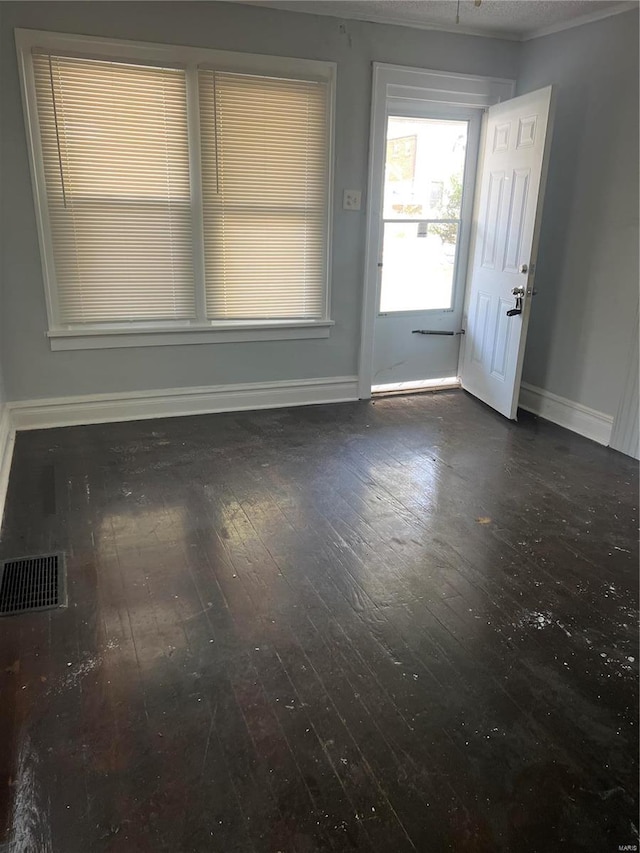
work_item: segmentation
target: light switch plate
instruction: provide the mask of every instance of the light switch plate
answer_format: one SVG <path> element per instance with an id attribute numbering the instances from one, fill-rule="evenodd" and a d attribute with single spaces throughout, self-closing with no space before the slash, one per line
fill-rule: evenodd
<path id="1" fill-rule="evenodd" d="M 361 208 L 361 190 L 346 189 L 343 194 L 343 210 L 359 211 Z"/>

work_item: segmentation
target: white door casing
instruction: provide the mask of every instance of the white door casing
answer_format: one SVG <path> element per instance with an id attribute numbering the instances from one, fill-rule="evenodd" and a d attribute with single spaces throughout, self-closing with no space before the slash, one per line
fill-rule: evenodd
<path id="1" fill-rule="evenodd" d="M 460 375 L 463 388 L 512 420 L 516 417 L 527 330 L 534 287 L 535 269 L 552 126 L 553 87 L 548 87 L 489 107 L 483 132 L 467 290 L 467 312 L 464 320 L 465 336 L 462 350 Z M 522 314 L 508 316 L 506 312 L 516 308 L 516 297 L 511 290 L 518 287 L 523 287 Z"/>

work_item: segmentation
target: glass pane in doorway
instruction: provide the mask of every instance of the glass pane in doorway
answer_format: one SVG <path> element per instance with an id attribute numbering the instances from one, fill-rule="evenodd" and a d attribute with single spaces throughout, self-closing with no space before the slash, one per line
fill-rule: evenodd
<path id="1" fill-rule="evenodd" d="M 384 227 L 383 267 L 380 312 L 444 309 L 452 308 L 455 277 L 455 260 L 460 221 L 468 126 L 467 121 L 390 116 L 388 120 L 383 209 Z"/>
<path id="2" fill-rule="evenodd" d="M 444 240 L 442 226 L 435 223 L 411 222 L 386 222 L 384 226 L 383 263 L 380 312 L 384 313 L 419 310 L 447 309 L 451 308 L 458 227 L 457 223 L 448 223 Z"/>

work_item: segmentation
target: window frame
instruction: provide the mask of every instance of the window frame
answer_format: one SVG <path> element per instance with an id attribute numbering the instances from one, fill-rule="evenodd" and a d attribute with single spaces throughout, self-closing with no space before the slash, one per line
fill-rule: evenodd
<path id="1" fill-rule="evenodd" d="M 94 37 L 16 28 L 15 34 L 44 285 L 48 324 L 47 335 L 52 350 L 84 349 L 316 338 L 327 338 L 334 323 L 330 317 L 331 291 L 331 246 L 333 211 L 335 100 L 337 63 L 333 62 L 224 51 L 212 49 Z M 130 321 L 119 323 L 66 324 L 59 321 L 57 287 L 37 108 L 32 56 L 32 48 L 89 58 L 179 67 L 185 69 L 187 94 L 187 115 L 193 236 L 196 319 L 169 321 Z M 323 316 L 319 319 L 217 321 L 207 320 L 204 274 L 204 246 L 198 90 L 198 67 L 207 67 L 222 71 L 323 82 L 327 84 L 327 203 L 325 221 L 325 280 Z"/>
<path id="2" fill-rule="evenodd" d="M 481 112 L 477 109 L 452 104 L 428 103 L 417 105 L 406 99 L 397 97 L 388 97 L 385 107 L 385 133 L 390 118 L 395 116 L 460 122 L 467 123 L 467 136 L 460 215 L 457 221 L 458 227 L 451 298 L 450 306 L 446 308 L 410 309 L 399 311 L 381 311 L 382 276 L 379 276 L 376 307 L 376 318 L 395 317 L 408 317 L 422 315 L 434 318 L 454 314 L 461 310 L 464 297 L 466 270 L 468 262 L 473 214 L 473 200 L 475 196 L 476 173 L 479 155 L 481 126 Z M 381 211 L 380 222 L 380 248 L 383 244 L 385 217 Z"/>

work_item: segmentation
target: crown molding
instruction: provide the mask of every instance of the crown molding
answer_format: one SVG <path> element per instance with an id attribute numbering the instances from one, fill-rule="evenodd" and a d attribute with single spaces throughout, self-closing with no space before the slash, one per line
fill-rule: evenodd
<path id="1" fill-rule="evenodd" d="M 389 16 L 361 13 L 344 16 L 331 12 L 319 11 L 311 7 L 307 10 L 301 7 L 294 9 L 280 5 L 277 1 L 265 3 L 258 0 L 222 0 L 220 1 L 238 5 L 247 5 L 259 8 L 294 13 L 311 14 L 323 17 L 331 17 L 341 21 L 351 20 L 392 26 L 470 36 L 519 42 L 525 42 L 611 17 L 640 7 L 640 0 L 627 0 L 617 3 L 611 2 L 611 8 L 579 16 L 570 20 L 551 25 L 527 33 L 518 31 L 490 30 L 461 25 L 448 25 L 412 20 L 396 20 Z"/>
<path id="2" fill-rule="evenodd" d="M 457 24 L 449 25 L 412 20 L 405 20 L 401 21 L 382 15 L 358 14 L 342 15 L 332 12 L 319 11 L 313 8 L 305 9 L 300 7 L 295 9 L 281 5 L 277 1 L 265 3 L 258 0 L 219 0 L 223 2 L 238 5 L 246 5 L 264 9 L 268 9 L 296 14 L 296 13 L 315 15 L 321 17 L 330 17 L 340 21 L 357 21 L 391 26 L 442 32 L 459 35 L 473 36 L 511 41 L 521 41 L 522 37 L 520 33 L 507 32 L 498 30 L 484 30 Z"/>
<path id="3" fill-rule="evenodd" d="M 462 35 L 510 41 L 521 41 L 523 36 L 519 33 L 496 30 L 483 30 L 454 24 L 450 26 L 442 24 L 403 20 L 403 21 L 394 20 L 385 16 L 373 15 L 350 15 L 349 18 L 341 18 L 341 20 L 355 20 L 391 26 L 442 32 L 457 35 Z M 310 11 L 311 14 L 320 14 Z"/>
<path id="4" fill-rule="evenodd" d="M 528 41 L 557 33 L 566 30 L 578 27 L 614 16 L 631 10 L 640 8 L 640 3 L 636 0 L 627 0 L 626 2 L 612 3 L 611 8 L 602 10 L 577 17 L 568 21 L 544 27 L 527 34 L 523 34 L 520 38 L 521 41 Z"/>

